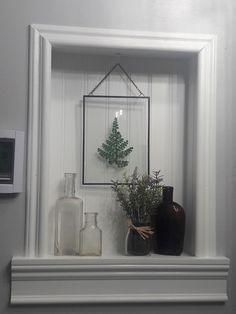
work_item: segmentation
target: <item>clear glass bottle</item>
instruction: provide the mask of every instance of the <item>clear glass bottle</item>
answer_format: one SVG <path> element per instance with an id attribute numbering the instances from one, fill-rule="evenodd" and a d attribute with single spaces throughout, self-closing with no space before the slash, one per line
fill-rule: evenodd
<path id="1" fill-rule="evenodd" d="M 91 213 L 93 212 L 89 213 L 85 213 L 85 224 L 83 228 L 80 232 L 80 255 L 85 256 L 100 256 L 102 253 L 102 232 L 97 226 L 97 217 L 98 213 L 95 212 Z"/>
<path id="2" fill-rule="evenodd" d="M 58 199 L 56 203 L 56 215 L 55 236 L 54 255 L 74 255 L 78 254 L 79 250 L 79 231 L 82 227 L 83 223 L 83 201 L 79 198 L 75 196 L 75 181 L 76 173 L 65 173 L 64 192 L 64 196 Z"/>

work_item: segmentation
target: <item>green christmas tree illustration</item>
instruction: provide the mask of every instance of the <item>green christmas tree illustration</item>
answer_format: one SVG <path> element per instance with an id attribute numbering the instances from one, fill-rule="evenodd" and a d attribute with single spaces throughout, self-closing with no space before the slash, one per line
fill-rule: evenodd
<path id="1" fill-rule="evenodd" d="M 99 155 L 106 160 L 109 164 L 110 165 L 115 165 L 120 168 L 124 167 L 128 165 L 129 161 L 125 160 L 124 159 L 132 152 L 133 148 L 134 147 L 131 147 L 127 148 L 128 144 L 128 140 L 124 140 L 124 139 L 119 131 L 119 127 L 117 118 L 115 117 L 112 125 L 112 129 L 110 134 L 108 138 L 105 143 L 102 144 L 102 147 L 97 149 Z"/>

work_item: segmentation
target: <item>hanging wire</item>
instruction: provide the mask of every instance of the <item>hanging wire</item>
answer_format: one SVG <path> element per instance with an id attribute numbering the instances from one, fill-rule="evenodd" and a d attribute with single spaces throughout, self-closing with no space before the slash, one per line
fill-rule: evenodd
<path id="1" fill-rule="evenodd" d="M 139 96 L 145 96 L 135 83 L 131 78 L 129 75 L 122 66 L 118 63 L 114 65 L 111 69 L 103 78 L 94 88 L 88 95 L 93 95 L 93 94 L 98 88 L 110 75 L 116 68 L 119 68 L 125 75 L 128 79 L 134 86 L 139 93 Z"/>

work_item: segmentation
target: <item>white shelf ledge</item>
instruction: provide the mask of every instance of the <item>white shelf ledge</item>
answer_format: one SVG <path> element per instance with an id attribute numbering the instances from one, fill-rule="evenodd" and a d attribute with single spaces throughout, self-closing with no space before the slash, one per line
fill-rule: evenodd
<path id="1" fill-rule="evenodd" d="M 79 257 L 71 258 L 12 258 L 12 283 L 11 304 L 52 304 L 81 303 L 118 303 L 123 302 L 127 303 L 170 302 L 223 302 L 227 300 L 226 284 L 229 265 L 229 260 L 225 258 L 168 257 L 167 257 L 155 257 L 130 257 L 108 258 L 104 257 L 98 258 L 83 258 Z"/>

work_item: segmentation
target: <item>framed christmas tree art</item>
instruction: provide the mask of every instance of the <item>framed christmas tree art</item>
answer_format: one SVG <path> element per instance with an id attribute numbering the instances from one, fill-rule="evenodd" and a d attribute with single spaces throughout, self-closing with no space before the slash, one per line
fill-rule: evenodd
<path id="1" fill-rule="evenodd" d="M 135 167 L 138 167 L 140 173 L 149 173 L 149 146 L 150 128 L 149 124 L 150 116 L 150 97 L 144 96 L 140 90 L 123 68 L 118 64 L 106 75 L 102 81 L 93 89 L 91 93 L 83 96 L 83 150 L 82 183 L 85 185 L 111 185 L 111 180 L 119 180 L 125 172 L 132 173 Z M 109 90 L 103 88 L 102 93 L 94 95 L 94 92 L 111 74 L 117 67 L 121 70 L 118 77 L 109 80 Z M 107 90 L 109 94 L 112 92 L 113 95 L 105 95 L 104 90 Z M 117 84 L 120 78 L 122 83 Z M 118 96 L 118 92 L 123 93 Z"/>

